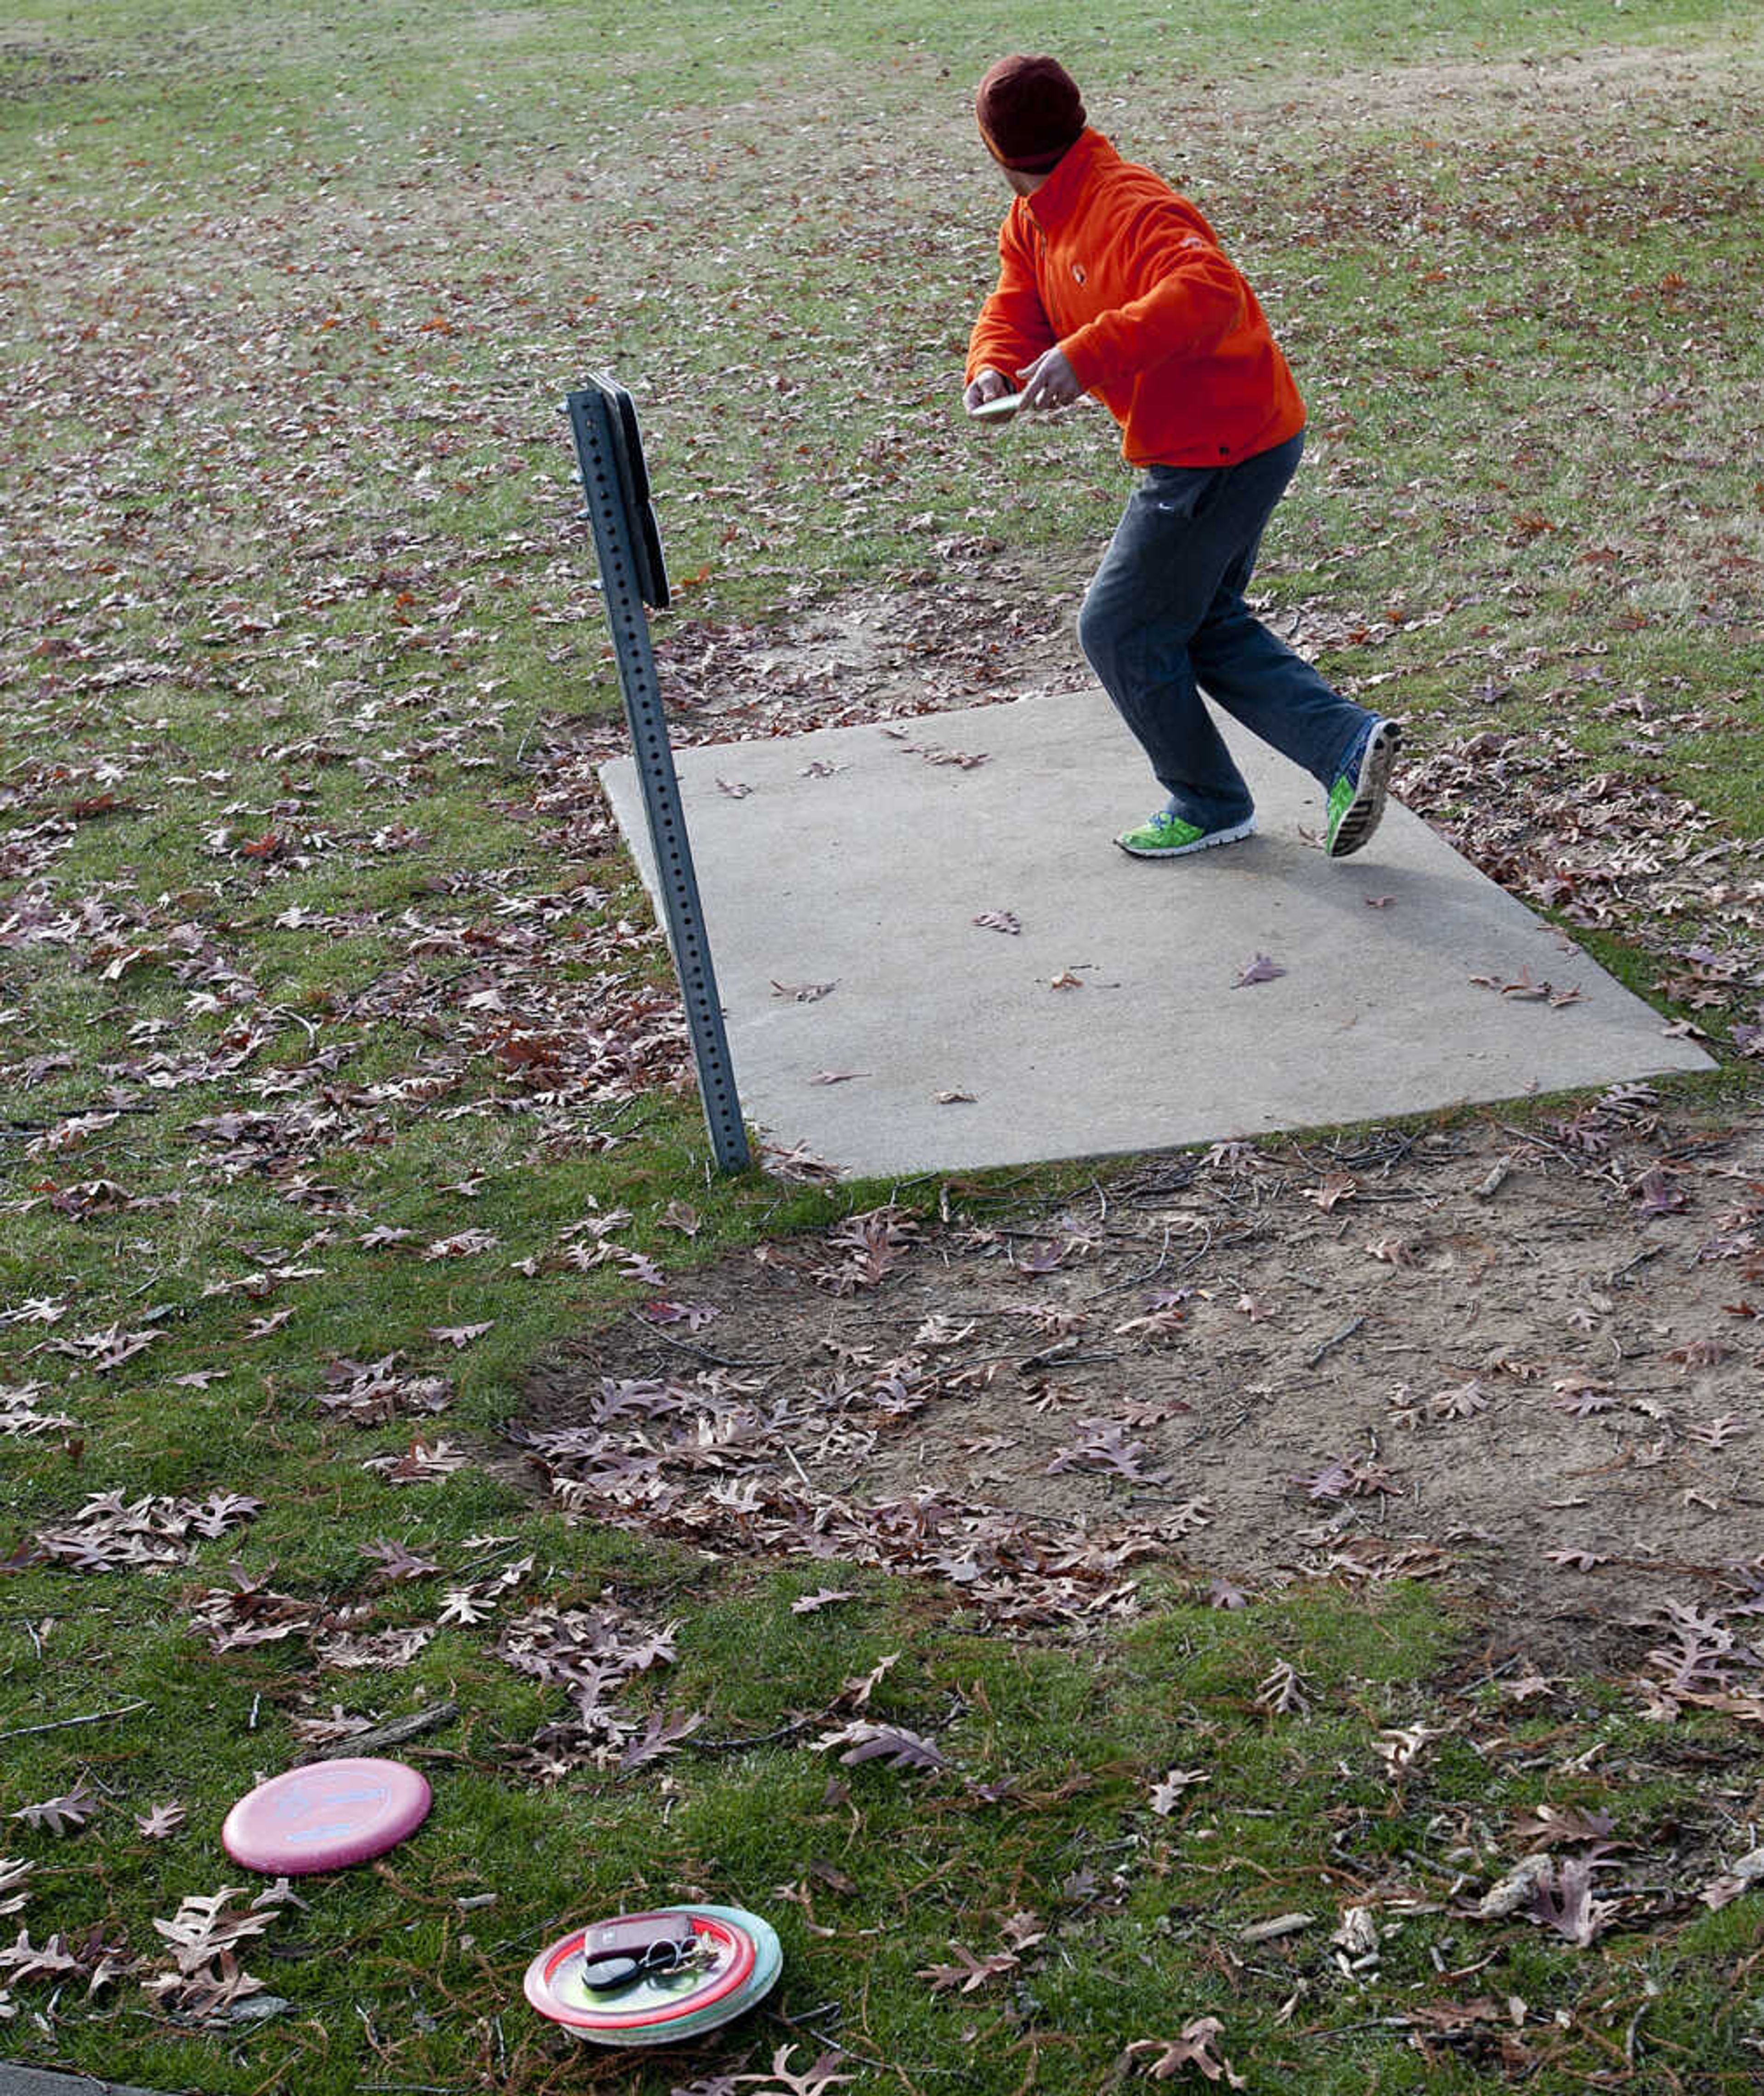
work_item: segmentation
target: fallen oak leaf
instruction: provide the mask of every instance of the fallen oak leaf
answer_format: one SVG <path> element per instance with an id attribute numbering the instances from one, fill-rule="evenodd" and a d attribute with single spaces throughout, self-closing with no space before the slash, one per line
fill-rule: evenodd
<path id="1" fill-rule="evenodd" d="M 1606 1380 L 1581 1376 L 1572 1376 L 1555 1379 L 1553 1407 L 1581 1419 L 1610 1410 L 1617 1402 L 1613 1385 Z"/>
<path id="2" fill-rule="evenodd" d="M 7 1815 L 34 1828 L 46 1829 L 59 1838 L 70 1831 L 80 1831 L 100 1806 L 100 1798 L 82 1779 L 71 1793 L 24 1807 Z"/>
<path id="3" fill-rule="evenodd" d="M 1552 1930 L 1579 1949 L 1589 1947 L 1614 1913 L 1614 1906 L 1592 1897 L 1592 1871 L 1598 1860 L 1596 1857 L 1574 1857 L 1551 1867 L 1539 1879 L 1526 1916 Z"/>
<path id="4" fill-rule="evenodd" d="M 1397 1483 L 1395 1474 L 1371 1457 L 1331 1459 L 1312 1473 L 1295 1476 L 1290 1481 L 1303 1487 L 1312 1500 L 1319 1502 L 1343 1501 L 1353 1497 L 1370 1497 L 1392 1491 Z"/>
<path id="5" fill-rule="evenodd" d="M 1737 1415 L 1723 1415 L 1706 1424 L 1696 1426 L 1688 1429 L 1688 1438 L 1713 1449 L 1721 1449 L 1731 1441 L 1744 1436 L 1750 1431 L 1748 1424 Z"/>
<path id="6" fill-rule="evenodd" d="M 1215 2049 L 1224 2027 L 1220 2019 L 1208 2016 L 1190 2022 L 1176 2039 L 1139 2041 L 1128 2046 L 1123 2058 L 1129 2060 L 1146 2054 L 1156 2054 L 1147 2071 L 1153 2080 L 1172 2080 L 1183 2068 L 1195 2068 L 1208 2081 L 1223 2081 L 1234 2089 L 1246 2089 L 1247 2083 Z"/>
<path id="7" fill-rule="evenodd" d="M 1255 1700 L 1257 1706 L 1271 1714 L 1307 1715 L 1311 1706 L 1303 1691 L 1301 1679 L 1292 1663 L 1279 1658 L 1258 1688 Z"/>
<path id="8" fill-rule="evenodd" d="M 618 1764 L 621 1775 L 678 1749 L 681 1743 L 705 1722 L 704 1712 L 670 1714 L 657 1710 L 652 1713 L 643 1736 L 627 1742 Z"/>
<path id="9" fill-rule="evenodd" d="M 1151 1790 L 1148 1801 L 1151 1811 L 1159 1817 L 1169 1817 L 1188 1790 L 1210 1781 L 1208 1772 L 1199 1770 L 1185 1770 L 1172 1767 Z"/>
<path id="10" fill-rule="evenodd" d="M 1001 933 L 1015 936 L 1021 933 L 1021 923 L 1014 913 L 1006 910 L 987 910 L 974 917 L 972 922 L 978 928 L 992 929 Z"/>
<path id="11" fill-rule="evenodd" d="M 825 1183 L 837 1177 L 836 1169 L 816 1155 L 802 1142 L 792 1146 L 767 1144 L 762 1148 L 766 1169 L 775 1176 L 801 1183 Z"/>
<path id="12" fill-rule="evenodd" d="M 9 1947 L 0 1947 L 0 1973 L 5 1973 L 12 1985 L 44 1980 L 59 1980 L 81 1970 L 79 1959 L 69 1950 L 64 1938 L 58 1931 L 41 1946 L 33 1945 L 28 1928 L 21 1925 L 16 1941 Z M 5 2001 L 7 2016 L 15 2012 L 16 2006 L 6 1989 L 0 1989 L 0 2001 Z"/>
<path id="13" fill-rule="evenodd" d="M 1648 1217 L 1682 1213 L 1689 1207 L 1688 1196 L 1674 1183 L 1669 1170 L 1656 1165 L 1645 1171 L 1628 1190 L 1637 1202 L 1637 1213 Z"/>
<path id="14" fill-rule="evenodd" d="M 491 1619 L 496 1612 L 496 1603 L 470 1587 L 446 1589 L 436 1619 L 437 1625 L 471 1627 Z"/>
<path id="15" fill-rule="evenodd" d="M 761 2096 L 823 2096 L 827 2089 L 855 2079 L 852 2075 L 836 2072 L 837 2059 L 832 2053 L 822 2054 L 800 2076 L 789 2070 L 788 2063 L 796 2050 L 794 2044 L 776 2049 L 768 2072 L 737 2075 L 729 2078 L 734 2084 L 773 2084 L 772 2089 L 761 2091 Z"/>
<path id="16" fill-rule="evenodd" d="M 1531 977 L 1528 965 L 1522 965 L 1517 979 L 1500 986 L 1501 995 L 1521 1001 L 1546 1001 L 1552 996 L 1552 987 L 1548 981 L 1538 982 Z"/>
<path id="17" fill-rule="evenodd" d="M 1343 1201 L 1355 1198 L 1359 1191 L 1357 1181 L 1350 1173 L 1335 1173 L 1326 1176 L 1316 1187 L 1300 1189 L 1301 1197 L 1313 1203 L 1323 1213 L 1330 1213 Z"/>
<path id="18" fill-rule="evenodd" d="M 799 1596 L 791 1603 L 791 1613 L 807 1614 L 839 1603 L 861 1598 L 858 1590 L 836 1590 L 823 1588 L 810 1595 Z"/>
<path id="19" fill-rule="evenodd" d="M 1373 1743 L 1373 1750 L 1391 1775 L 1396 1775 L 1413 1766 L 1426 1744 L 1445 1736 L 1439 1728 L 1417 1724 L 1406 1727 L 1393 1727 L 1380 1734 Z"/>
<path id="20" fill-rule="evenodd" d="M 945 1758 L 932 1740 L 906 1729 L 858 1718 L 812 1742 L 816 1751 L 827 1752 L 843 1747 L 838 1758 L 844 1766 L 857 1766 L 871 1760 L 882 1759 L 892 1768 L 936 1771 L 948 1766 Z"/>
<path id="21" fill-rule="evenodd" d="M 1711 1338 L 1689 1342 L 1668 1351 L 1665 1358 L 1689 1367 L 1708 1367 L 1718 1365 L 1729 1358 L 1734 1350 L 1720 1341 Z"/>
<path id="22" fill-rule="evenodd" d="M 824 998 L 835 989 L 837 979 L 826 982 L 788 985 L 772 978 L 771 985 L 774 994 L 779 998 L 799 1002 L 812 1002 Z"/>
<path id="23" fill-rule="evenodd" d="M 469 1229 L 451 1237 L 432 1242 L 424 1249 L 421 1256 L 425 1262 L 468 1257 L 496 1248 L 500 1241 L 492 1234 L 481 1229 Z"/>
<path id="24" fill-rule="evenodd" d="M 967 753 L 950 749 L 929 743 L 922 745 L 907 745 L 907 753 L 919 754 L 923 761 L 934 765 L 954 766 L 965 771 L 974 769 L 990 761 L 988 753 Z"/>
<path id="25" fill-rule="evenodd" d="M 1718 1910 L 1753 1887 L 1764 1886 L 1764 1848 L 1759 1848 L 1739 1858 L 1730 1871 L 1703 1888 L 1697 1895 L 1700 1902 L 1713 1910 Z"/>
<path id="26" fill-rule="evenodd" d="M 836 1071 L 828 1069 L 818 1072 L 809 1081 L 811 1084 L 820 1086 L 831 1086 L 849 1081 L 868 1077 L 871 1073 L 856 1071 Z"/>
<path id="27" fill-rule="evenodd" d="M 1544 1850 L 1559 1844 L 1607 1842 L 1613 1830 L 1613 1823 L 1609 1813 L 1577 1807 L 1559 1808 L 1544 1804 L 1518 1816 L 1513 1828 L 1513 1839 L 1529 1851 Z"/>
<path id="28" fill-rule="evenodd" d="M 961 1963 L 949 1965 L 933 1965 L 918 1969 L 914 1976 L 928 1981 L 933 1993 L 956 1988 L 963 1994 L 969 1993 L 988 1980 L 1014 1969 L 1021 1963 L 1015 1951 L 998 1951 L 985 1959 L 977 1958 L 961 1944 L 952 1942 L 950 1948 Z"/>
<path id="29" fill-rule="evenodd" d="M 381 1538 L 370 1544 L 358 1546 L 359 1554 L 373 1561 L 378 1569 L 375 1576 L 390 1583 L 413 1581 L 438 1575 L 443 1569 L 439 1562 L 417 1554 L 401 1544 Z"/>
<path id="30" fill-rule="evenodd" d="M 1277 979 L 1285 976 L 1287 971 L 1264 954 L 1256 952 L 1250 963 L 1238 975 L 1233 987 L 1247 986 Z"/>
<path id="31" fill-rule="evenodd" d="M 1415 1255 L 1405 1242 L 1394 1238 L 1384 1238 L 1368 1242 L 1364 1248 L 1367 1255 L 1378 1260 L 1399 1269 L 1413 1268 L 1416 1264 Z"/>
<path id="32" fill-rule="evenodd" d="M 495 1320 L 479 1323 L 454 1327 L 427 1328 L 427 1335 L 439 1343 L 450 1344 L 456 1350 L 461 1350 L 472 1341 L 493 1329 Z"/>
<path id="33" fill-rule="evenodd" d="M 722 1313 L 716 1306 L 704 1303 L 684 1303 L 659 1298 L 645 1303 L 639 1313 L 644 1321 L 659 1325 L 683 1323 L 690 1332 L 701 1330 Z"/>
<path id="34" fill-rule="evenodd" d="M 1478 1380 L 1472 1378 L 1463 1385 L 1440 1391 L 1428 1400 L 1427 1411 L 1432 1417 L 1460 1419 L 1472 1417 L 1487 1409 L 1491 1400 Z"/>
<path id="35" fill-rule="evenodd" d="M 464 1451 L 443 1438 L 430 1445 L 416 1438 L 402 1454 L 386 1454 L 365 1460 L 362 1468 L 382 1474 L 390 1484 L 398 1485 L 433 1481 L 465 1468 L 469 1459 Z"/>

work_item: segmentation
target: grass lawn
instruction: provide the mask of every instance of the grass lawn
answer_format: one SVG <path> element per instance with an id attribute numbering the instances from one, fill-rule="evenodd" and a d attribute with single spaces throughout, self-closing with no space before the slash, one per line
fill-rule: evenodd
<path id="1" fill-rule="evenodd" d="M 1612 1667 L 1516 1672 L 1477 1607 L 1448 1583 L 1301 1580 L 1239 1599 L 1164 1561 L 1025 1570 L 998 1607 L 890 1553 L 698 1546 L 687 1520 L 590 1518 L 509 1448 L 539 1369 L 579 1336 L 662 1308 L 692 1365 L 695 1276 L 724 1258 L 815 1258 L 846 1218 L 877 1209 L 1001 1229 L 1089 1181 L 1081 1171 L 897 1190 L 711 1172 L 667 960 L 593 775 L 623 731 L 560 400 L 590 368 L 615 372 L 640 404 L 677 603 L 656 629 L 670 678 L 711 662 L 767 716 L 772 654 L 810 614 L 861 602 L 996 683 L 1017 609 L 988 562 L 1031 561 L 1055 606 L 1081 584 L 1129 483 L 1094 417 L 993 448 L 960 424 L 954 395 L 1003 198 L 972 134 L 971 85 L 1001 50 L 1056 42 L 1101 125 L 1199 201 L 1258 286 L 1311 404 L 1311 448 L 1258 582 L 1336 679 L 1408 721 L 1417 806 L 1732 1050 L 1756 1045 L 1764 915 L 1746 854 L 1763 835 L 1763 51 L 1755 8 L 1703 0 L 1141 8 L 1030 30 L 1002 7 L 525 6 L 86 2 L 0 21 L 0 395 L 8 438 L 0 627 L 0 2054 L 172 2091 L 562 2090 L 1097 2092 L 1150 2079 L 1307 2091 L 1755 2089 L 1764 2074 L 1764 1889 L 1736 1867 L 1764 1817 L 1764 1762 L 1744 1651 L 1689 1647 L 1676 1702 Z M 527 1958 L 575 1923 L 686 1894 L 765 1912 L 784 1938 L 785 1978 L 769 2007 L 688 2052 L 602 2055 L 551 2031 L 520 1997 Z M 252 1910 L 217 1829 L 255 1776 L 414 1713 L 437 1810 L 404 1848 Z M 211 1911 L 181 1970 L 172 1918 L 231 1886 L 238 1967 Z M 699 1452 L 724 1531 L 742 1520 L 740 1450 Z M 1610 871 L 1561 871 L 1592 809 L 1607 812 Z M 1753 1089 L 1740 1051 L 1711 1097 L 1748 1119 Z M 1530 1853 L 1552 1858 L 1505 1913 L 1486 1904 Z M 831 1297 L 830 1337 L 858 1349 L 862 1317 Z"/>

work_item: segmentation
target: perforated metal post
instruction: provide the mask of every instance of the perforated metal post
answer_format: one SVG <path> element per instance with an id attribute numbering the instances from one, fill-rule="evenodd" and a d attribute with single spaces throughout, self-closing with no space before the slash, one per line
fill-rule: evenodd
<path id="1" fill-rule="evenodd" d="M 668 936 L 683 994 L 707 1128 L 718 1168 L 732 1171 L 747 1167 L 749 1155 L 644 606 L 666 607 L 669 594 L 635 416 L 629 394 L 613 382 L 592 374 L 587 386 L 570 395 L 566 404 L 597 552 L 603 597 L 612 635 Z"/>

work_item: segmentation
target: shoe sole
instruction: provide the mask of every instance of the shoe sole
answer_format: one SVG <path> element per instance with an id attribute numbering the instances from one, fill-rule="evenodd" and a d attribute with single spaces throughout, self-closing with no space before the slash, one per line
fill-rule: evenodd
<path id="1" fill-rule="evenodd" d="M 1258 824 L 1253 814 L 1241 823 L 1206 834 L 1188 844 L 1165 848 L 1137 846 L 1127 842 L 1124 836 L 1116 838 L 1116 844 L 1129 855 L 1143 858 L 1161 858 L 1189 855 L 1240 841 L 1255 833 Z"/>
<path id="2" fill-rule="evenodd" d="M 1370 840 L 1383 814 L 1391 767 L 1400 741 L 1400 730 L 1395 722 L 1381 721 L 1374 727 L 1363 759 L 1360 777 L 1354 798 L 1343 814 L 1326 855 L 1337 859 L 1356 853 Z"/>

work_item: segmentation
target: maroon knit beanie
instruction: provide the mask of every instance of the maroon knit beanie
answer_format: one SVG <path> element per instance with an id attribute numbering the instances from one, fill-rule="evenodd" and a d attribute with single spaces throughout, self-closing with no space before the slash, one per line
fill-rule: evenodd
<path id="1" fill-rule="evenodd" d="M 1063 67 L 1052 57 L 1016 55 L 1001 59 L 984 76 L 976 92 L 976 109 L 980 130 L 994 156 L 1004 168 L 1026 173 L 1047 172 L 1076 142 L 1085 127 L 1086 116 L 1078 87 Z"/>

